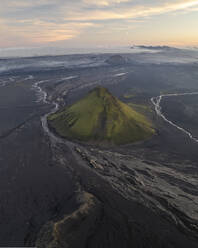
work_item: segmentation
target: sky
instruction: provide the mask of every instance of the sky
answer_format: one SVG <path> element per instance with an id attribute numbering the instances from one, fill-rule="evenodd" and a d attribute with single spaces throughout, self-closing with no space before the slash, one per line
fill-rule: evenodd
<path id="1" fill-rule="evenodd" d="M 0 48 L 13 48 L 36 47 L 48 46 L 67 47 L 109 47 L 118 46 L 145 45 L 160 45 L 183 46 L 198 46 L 198 0 L 8 0 L 2 1 L 0 7 Z"/>

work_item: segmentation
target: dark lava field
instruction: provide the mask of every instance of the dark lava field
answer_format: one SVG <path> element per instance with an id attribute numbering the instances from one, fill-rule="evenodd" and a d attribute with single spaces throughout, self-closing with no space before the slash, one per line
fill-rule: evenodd
<path id="1" fill-rule="evenodd" d="M 198 151 L 198 124 L 197 109 L 198 95 L 164 97 L 161 102 L 161 110 L 168 120 L 191 133 L 194 139 L 159 116 L 156 112 L 150 98 L 165 94 L 198 92 L 198 54 L 185 50 L 174 49 L 155 53 L 122 54 L 114 60 L 113 54 L 98 54 L 0 59 L 0 189 L 0 246 L 9 247 L 22 246 L 44 248 L 114 248 L 118 247 L 151 248 L 198 248 Z M 59 137 L 47 126 L 47 116 L 64 107 L 72 104 L 84 96 L 96 86 L 106 87 L 111 93 L 143 114 L 153 123 L 156 133 L 148 140 L 120 146 L 102 146 L 71 141 Z"/>

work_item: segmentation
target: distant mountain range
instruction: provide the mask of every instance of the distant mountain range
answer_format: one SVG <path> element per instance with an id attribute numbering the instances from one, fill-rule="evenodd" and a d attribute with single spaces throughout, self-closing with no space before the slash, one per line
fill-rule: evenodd
<path id="1" fill-rule="evenodd" d="M 166 50 L 173 49 L 173 47 L 167 46 L 152 46 L 140 45 L 138 46 L 132 46 L 131 49 L 138 48 L 142 49 L 155 50 Z"/>

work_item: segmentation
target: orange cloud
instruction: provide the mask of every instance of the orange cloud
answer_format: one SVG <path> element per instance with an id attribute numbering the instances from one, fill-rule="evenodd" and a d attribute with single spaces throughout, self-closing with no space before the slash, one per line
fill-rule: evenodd
<path id="1" fill-rule="evenodd" d="M 85 11 L 81 12 L 81 11 L 70 12 L 65 19 L 68 20 L 83 21 L 87 20 L 88 21 L 102 20 L 121 19 L 126 19 L 142 17 L 150 16 L 155 15 L 182 10 L 186 10 L 190 11 L 193 10 L 189 8 L 198 6 L 198 0 L 183 0 L 181 1 L 177 1 L 160 5 L 158 6 L 150 7 L 140 6 L 136 6 L 124 8 L 122 8 L 114 10 L 93 10 Z M 108 5 L 113 2 L 113 1 L 101 1 L 101 5 Z M 85 0 L 86 2 L 90 2 L 90 0 Z M 120 1 L 114 1 L 115 2 L 122 2 Z M 99 1 L 95 1 L 93 2 L 97 2 Z"/>
<path id="2" fill-rule="evenodd" d="M 0 34 L 1 38 L 0 43 L 1 46 L 9 45 L 13 43 L 24 43 L 28 44 L 52 42 L 73 39 L 92 27 L 97 27 L 96 21 L 100 23 L 103 26 L 109 26 L 105 30 L 106 33 L 111 32 L 117 34 L 118 27 L 115 28 L 114 23 L 110 20 L 127 20 L 128 23 L 123 22 L 124 27 L 120 27 L 121 30 L 133 29 L 131 24 L 130 26 L 128 22 L 134 22 L 136 18 L 140 19 L 137 22 L 144 20 L 148 17 L 172 12 L 177 13 L 195 11 L 197 11 L 198 4 L 198 0 L 179 0 L 159 1 L 152 5 L 153 0 L 152 1 L 146 0 L 149 5 L 139 4 L 135 4 L 136 1 L 126 0 L 84 0 L 74 1 L 54 0 L 8 0 L 2 2 L 0 12 L 5 17 L 0 19 Z M 48 5 L 52 5 L 49 13 L 46 12 Z M 8 11 L 10 17 L 5 16 L 6 11 Z M 30 15 L 28 16 L 25 9 L 28 9 Z M 103 29 L 95 30 L 95 34 Z M 24 16 L 20 13 L 24 13 Z"/>
<path id="3" fill-rule="evenodd" d="M 130 2 L 130 0 L 83 0 L 84 3 L 89 5 L 104 6 L 111 6 L 113 4 L 119 4 L 125 2 Z"/>
<path id="4" fill-rule="evenodd" d="M 0 20 L 1 29 L 0 33 L 2 38 L 0 43 L 3 47 L 3 44 L 9 42 L 6 40 L 15 40 L 16 43 L 18 39 L 21 41 L 18 37 L 22 37 L 24 43 L 32 43 L 30 44 L 39 43 L 43 43 L 52 42 L 71 39 L 75 37 L 81 33 L 82 31 L 88 27 L 95 25 L 91 23 L 76 23 L 58 24 L 46 22 L 38 20 L 22 20 L 18 23 L 22 23 L 24 25 L 14 26 L 9 26 L 4 22 Z"/>

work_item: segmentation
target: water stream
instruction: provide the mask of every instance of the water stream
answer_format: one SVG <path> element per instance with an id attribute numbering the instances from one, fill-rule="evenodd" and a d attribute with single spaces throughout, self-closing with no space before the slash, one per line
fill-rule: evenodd
<path id="1" fill-rule="evenodd" d="M 167 118 L 162 111 L 162 109 L 160 105 L 161 102 L 164 97 L 184 96 L 189 95 L 198 95 L 198 92 L 194 92 L 190 93 L 181 93 L 165 94 L 156 97 L 152 97 L 151 100 L 152 104 L 153 103 L 155 110 L 156 114 L 161 117 L 164 121 L 168 122 L 168 123 L 184 133 L 189 136 L 190 139 L 198 143 L 198 139 L 194 137 L 193 136 L 190 132 L 183 128 L 179 126 L 173 122 L 167 119 Z"/>

